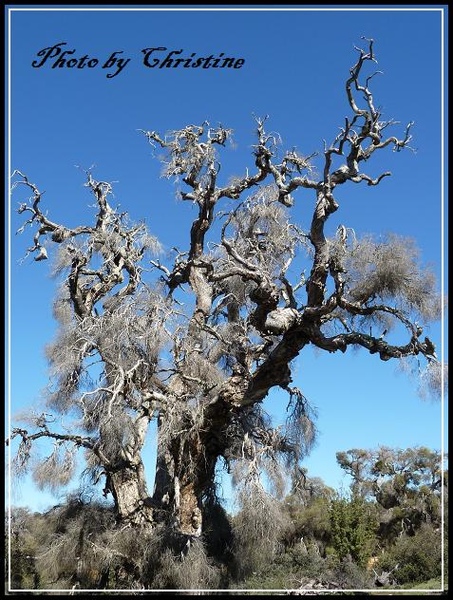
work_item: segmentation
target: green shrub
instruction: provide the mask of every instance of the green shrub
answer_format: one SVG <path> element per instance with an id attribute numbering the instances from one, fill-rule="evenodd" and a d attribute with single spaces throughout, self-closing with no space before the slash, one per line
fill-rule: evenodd
<path id="1" fill-rule="evenodd" d="M 358 496 L 348 499 L 339 497 L 333 500 L 330 505 L 331 545 L 337 557 L 341 560 L 351 557 L 354 562 L 361 567 L 365 567 L 373 552 L 376 541 L 375 533 L 377 529 L 376 513 L 373 506 Z"/>
<path id="2" fill-rule="evenodd" d="M 394 574 L 399 585 L 420 583 L 441 576 L 441 536 L 440 531 L 436 531 L 428 525 L 423 525 L 417 533 L 413 536 L 404 536 L 399 538 L 394 545 L 383 554 L 379 561 L 379 567 L 389 571 L 399 565 Z"/>

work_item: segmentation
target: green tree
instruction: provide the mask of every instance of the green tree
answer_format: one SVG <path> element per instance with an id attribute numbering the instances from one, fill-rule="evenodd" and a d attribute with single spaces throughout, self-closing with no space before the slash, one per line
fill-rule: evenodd
<path id="1" fill-rule="evenodd" d="M 324 554 L 326 546 L 330 539 L 330 524 L 329 511 L 330 503 L 335 495 L 335 491 L 329 487 L 318 477 L 308 477 L 305 469 L 300 469 L 293 477 L 293 486 L 291 492 L 284 500 L 284 510 L 288 514 L 290 525 L 285 535 L 286 546 L 301 544 L 306 547 L 315 544 L 319 553 Z"/>
<path id="2" fill-rule="evenodd" d="M 354 449 L 337 453 L 337 462 L 352 478 L 351 490 L 370 500 L 374 500 L 382 507 L 380 535 L 384 543 L 392 543 L 396 537 L 402 533 L 413 534 L 424 523 L 429 523 L 434 528 L 440 527 L 442 520 L 442 491 L 446 492 L 447 472 L 442 469 L 442 457 L 440 452 L 423 447 L 408 448 L 404 450 L 381 447 L 376 450 Z"/>
<path id="3" fill-rule="evenodd" d="M 331 528 L 331 545 L 337 557 L 341 560 L 351 557 L 352 561 L 362 568 L 366 566 L 370 557 L 375 549 L 376 542 L 377 520 L 374 506 L 359 496 L 353 496 L 349 499 L 345 497 L 338 496 L 331 503 L 329 512 Z"/>

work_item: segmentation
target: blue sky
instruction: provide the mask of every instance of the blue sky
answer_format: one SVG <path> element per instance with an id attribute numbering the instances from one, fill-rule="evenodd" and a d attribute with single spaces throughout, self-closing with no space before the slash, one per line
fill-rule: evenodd
<path id="1" fill-rule="evenodd" d="M 340 222 L 360 233 L 396 233 L 417 239 L 423 262 L 432 265 L 440 281 L 447 271 L 442 269 L 442 212 L 447 213 L 441 189 L 447 184 L 442 159 L 442 61 L 444 53 L 441 6 L 332 9 L 320 6 L 285 9 L 279 6 L 186 10 L 181 8 L 157 10 L 151 5 L 135 9 L 116 6 L 79 8 L 11 7 L 7 24 L 10 114 L 8 170 L 21 169 L 45 194 L 42 201 L 51 219 L 72 226 L 89 220 L 91 199 L 84 185 L 84 170 L 93 167 L 94 178 L 114 182 L 115 201 L 135 219 L 144 219 L 166 248 L 186 246 L 194 207 L 176 201 L 174 184 L 160 177 L 161 167 L 139 129 L 164 132 L 207 120 L 233 129 L 235 145 L 225 150 L 222 171 L 226 179 L 253 167 L 254 116 L 269 115 L 268 129 L 280 133 L 285 148 L 295 147 L 305 155 L 323 149 L 324 140 L 331 143 L 349 113 L 343 85 L 357 56 L 353 45 L 361 45 L 361 37 L 374 38 L 379 70 L 384 71 L 371 82 L 375 100 L 386 118 L 402 122 L 393 132 L 400 135 L 408 121 L 415 121 L 412 144 L 418 152 L 383 152 L 370 163 L 371 175 L 390 170 L 392 175 L 375 188 L 356 186 L 338 190 L 339 209 L 330 222 L 332 233 Z M 336 465 L 335 452 L 355 448 L 375 448 L 381 445 L 403 448 L 422 445 L 441 450 L 444 403 L 421 400 L 416 394 L 416 381 L 397 371 L 398 366 L 360 352 L 339 356 L 307 350 L 296 360 L 294 380 L 318 412 L 319 443 L 305 462 L 309 476 L 319 477 L 338 490 L 343 484 L 343 471 Z M 10 373 L 8 405 L 12 416 L 37 401 L 48 380 L 44 352 L 56 329 L 50 312 L 55 282 L 50 279 L 47 263 L 20 262 L 31 242 L 31 230 L 19 237 L 14 234 L 23 222 L 15 210 L 25 195 L 20 190 L 7 203 L 7 222 L 9 290 Z M 245 60 L 239 69 L 158 69 L 145 66 L 143 49 L 160 47 L 181 52 L 180 56 L 226 56 Z M 35 490 L 27 480 L 13 496 L 13 503 L 41 510 L 58 500 Z M 65 43 L 61 48 L 72 51 L 66 58 L 92 64 L 81 68 L 54 65 L 58 56 L 37 67 L 41 50 Z M 304 192 L 297 196 L 293 214 L 302 228 L 308 226 L 314 197 Z M 268 411 L 280 419 L 288 398 L 277 392 L 266 401 Z M 442 339 L 442 324 L 432 325 L 426 332 L 440 348 Z M 114 76 L 116 68 L 103 67 L 112 55 L 129 62 Z"/>

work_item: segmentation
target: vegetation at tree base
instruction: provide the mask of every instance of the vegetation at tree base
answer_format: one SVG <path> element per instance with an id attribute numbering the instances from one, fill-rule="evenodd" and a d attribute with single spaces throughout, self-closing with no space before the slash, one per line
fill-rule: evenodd
<path id="1" fill-rule="evenodd" d="M 360 456 L 366 464 L 361 472 L 373 473 L 368 482 L 366 497 L 357 493 L 357 482 L 353 480 L 348 494 L 340 494 L 324 485 L 321 479 L 308 477 L 306 471 L 294 484 L 290 493 L 279 500 L 259 488 L 255 494 L 242 495 L 240 510 L 234 515 L 228 514 L 217 504 L 208 512 L 215 536 L 208 535 L 209 548 L 200 537 L 175 556 L 168 539 L 143 531 L 138 538 L 136 528 L 115 528 L 115 511 L 111 504 L 82 495 L 69 497 L 66 503 L 55 507 L 44 514 L 34 513 L 22 508 L 12 510 L 10 523 L 5 524 L 11 528 L 11 587 L 16 590 L 129 589 L 139 594 L 142 589 L 203 590 L 295 590 L 399 590 L 416 588 L 431 579 L 438 583 L 433 589 L 441 590 L 442 564 L 448 576 L 448 511 L 440 512 L 441 491 L 446 504 L 448 497 L 448 471 L 444 470 L 443 485 L 437 479 L 441 471 L 441 453 L 422 447 L 403 450 L 381 448 L 376 451 L 354 450 L 338 453 L 339 463 L 347 470 L 346 456 Z M 400 493 L 397 504 L 405 509 L 395 513 L 395 507 L 385 507 L 380 502 L 380 488 L 371 484 L 378 479 L 381 468 L 378 456 L 386 455 L 386 469 L 396 474 L 402 455 L 411 458 L 405 462 L 405 471 L 412 474 L 413 485 Z M 427 486 L 421 472 L 428 463 L 436 474 L 434 483 Z M 386 525 L 397 520 L 399 524 L 398 534 Z M 144 580 L 149 582 L 145 588 L 138 583 Z"/>
<path id="2" fill-rule="evenodd" d="M 328 353 L 360 348 L 382 360 L 411 360 L 439 398 L 443 367 L 423 327 L 439 319 L 441 304 L 433 272 L 421 265 L 414 241 L 392 234 L 376 239 L 340 224 L 333 236 L 327 235 L 326 223 L 340 208 L 335 188 L 352 183 L 378 186 L 389 172 L 373 177 L 363 170 L 372 158 L 390 148 L 398 152 L 410 147 L 411 123 L 399 138 L 387 133 L 397 123 L 383 120 L 369 87 L 373 74 L 364 72 L 376 61 L 372 42 L 368 39 L 346 81 L 346 99 L 350 114 L 331 144 L 318 156 L 282 150 L 279 136 L 265 132 L 266 120 L 258 118 L 252 168 L 245 168 L 245 175 L 223 180 L 227 160 L 223 151 L 233 132 L 223 126 L 191 125 L 163 136 L 154 131 L 143 131 L 145 138 L 160 154 L 164 176 L 178 182 L 180 199 L 194 204 L 198 215 L 187 228 L 188 246 L 164 256 L 159 242 L 142 223 L 136 224 L 110 204 L 114 188 L 87 171 L 86 186 L 96 201 L 93 223 L 71 227 L 53 221 L 42 206 L 43 194 L 20 170 L 13 173 L 13 189 L 32 193 L 17 211 L 28 218 L 19 231 L 34 228 L 33 244 L 26 252 L 40 263 L 50 257 L 59 286 L 53 308 L 59 331 L 46 350 L 51 378 L 43 410 L 32 409 L 11 431 L 8 443 L 14 446 L 14 476 L 30 472 L 38 485 L 57 491 L 73 480 L 81 450 L 89 483 L 81 493 L 43 516 L 13 510 L 11 522 L 11 565 L 16 587 L 36 589 L 218 589 L 260 582 L 260 588 L 278 580 L 287 589 L 311 575 L 329 586 L 370 588 L 375 582 L 368 560 L 388 558 L 390 550 L 407 561 L 404 578 L 416 584 L 425 568 L 429 576 L 438 575 L 435 566 L 411 546 L 411 540 L 440 530 L 441 456 L 427 449 L 339 452 L 338 463 L 354 478 L 350 499 L 335 494 L 318 479 L 310 480 L 301 467 L 315 440 L 314 413 L 302 391 L 292 383 L 292 362 L 308 344 Z M 241 509 L 233 516 L 226 514 L 217 495 L 216 476 L 221 466 L 231 474 Z M 274 423 L 263 409 L 263 401 L 275 387 L 288 393 L 285 424 Z M 151 494 L 143 460 L 144 446 L 155 428 L 156 457 L 154 487 Z M 292 209 L 298 193 L 313 197 L 306 231 L 295 221 Z M 106 500 L 84 497 L 101 489 Z"/>

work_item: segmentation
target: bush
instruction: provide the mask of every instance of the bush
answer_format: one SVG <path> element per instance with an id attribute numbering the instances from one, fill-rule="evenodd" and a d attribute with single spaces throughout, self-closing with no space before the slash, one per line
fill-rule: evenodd
<path id="1" fill-rule="evenodd" d="M 396 543 L 383 554 L 379 561 L 379 567 L 388 571 L 393 570 L 397 564 L 398 566 L 394 574 L 399 585 L 420 583 L 441 576 L 441 536 L 440 531 L 435 531 L 428 525 L 423 525 L 417 533 L 413 536 L 404 536 L 398 539 Z"/>
<path id="2" fill-rule="evenodd" d="M 282 512 L 280 503 L 262 489 L 258 488 L 253 488 L 253 493 L 248 494 L 242 489 L 241 496 L 241 511 L 233 518 L 233 531 L 234 539 L 233 550 L 236 560 L 237 577 L 241 579 L 248 577 L 252 574 L 269 568 L 269 566 L 282 551 L 283 547 L 281 540 L 288 526 L 287 516 Z"/>
<path id="3" fill-rule="evenodd" d="M 153 582 L 153 588 L 158 589 L 194 590 L 197 589 L 215 589 L 219 587 L 221 572 L 211 561 L 206 554 L 202 541 L 198 540 L 194 540 L 190 546 L 186 555 L 176 555 L 169 549 L 165 550 L 162 555 L 159 566 L 159 570 Z"/>
<path id="4" fill-rule="evenodd" d="M 331 545 L 337 557 L 341 560 L 351 557 L 353 561 L 361 567 L 365 567 L 373 551 L 376 541 L 375 533 L 377 529 L 376 515 L 371 505 L 367 503 L 360 497 L 354 497 L 350 500 L 343 498 L 334 499 L 331 503 L 330 512 L 331 534 Z"/>

